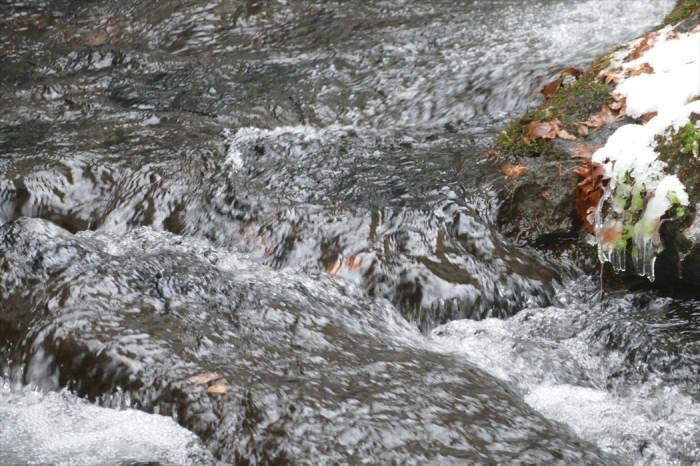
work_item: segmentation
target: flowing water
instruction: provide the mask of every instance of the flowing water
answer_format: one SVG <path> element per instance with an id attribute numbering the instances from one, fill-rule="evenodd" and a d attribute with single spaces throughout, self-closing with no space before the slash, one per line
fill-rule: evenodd
<path id="1" fill-rule="evenodd" d="M 484 154 L 506 123 L 540 101 L 538 89 L 565 67 L 584 66 L 597 56 L 655 26 L 672 7 L 674 0 L 513 0 L 430 1 L 298 0 L 68 2 L 7 0 L 0 5 L 0 321 L 0 464 L 563 464 L 689 465 L 700 462 L 700 300 L 620 291 L 605 294 L 565 255 L 528 248 L 498 233 L 498 195 L 507 181 Z M 221 374 L 228 393 L 210 393 L 187 378 L 211 370 Z"/>

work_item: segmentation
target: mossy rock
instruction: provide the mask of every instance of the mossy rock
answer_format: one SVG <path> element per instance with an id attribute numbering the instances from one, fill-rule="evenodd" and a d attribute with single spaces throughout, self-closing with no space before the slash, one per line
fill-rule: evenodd
<path id="1" fill-rule="evenodd" d="M 599 112 L 604 104 L 611 104 L 615 101 L 610 94 L 614 87 L 599 80 L 598 75 L 610 62 L 613 52 L 598 59 L 574 82 L 561 88 L 555 96 L 511 123 L 496 138 L 496 147 L 503 157 L 528 166 L 528 172 L 507 183 L 499 195 L 501 202 L 498 219 L 500 229 L 518 242 L 548 248 L 564 244 L 577 244 L 575 255 L 587 258 L 590 254 L 580 252 L 593 249 L 582 241 L 586 235 L 579 231 L 582 223 L 576 214 L 574 188 L 579 179 L 571 170 L 576 164 L 571 155 L 577 145 L 594 146 L 603 144 L 620 126 L 632 123 L 641 123 L 630 118 L 605 126 L 599 131 L 591 130 L 586 138 L 579 137 L 575 122 L 582 121 Z M 700 162 L 690 154 L 682 154 L 679 131 L 658 140 L 660 159 L 668 163 L 668 173 L 677 175 L 687 188 L 691 206 L 684 217 L 668 218 L 662 225 L 660 232 L 665 248 L 658 257 L 656 264 L 657 285 L 698 288 L 700 284 L 700 214 Z M 527 144 L 524 139 L 529 124 L 534 121 L 547 121 L 557 117 L 566 131 L 577 136 L 577 141 L 558 139 Z M 671 24 L 680 32 L 690 31 L 700 23 L 700 0 L 679 0 L 675 8 L 658 28 Z M 632 269 L 616 278 L 634 287 L 649 281 L 640 281 Z M 696 122 L 700 116 L 695 115 L 691 121 Z M 571 237 L 580 239 L 572 242 Z"/>
<path id="2" fill-rule="evenodd" d="M 604 57 L 589 68 L 578 80 L 567 86 L 562 87 L 556 95 L 535 109 L 529 111 L 524 115 L 511 123 L 497 136 L 496 147 L 501 153 L 518 157 L 534 157 L 545 156 L 558 159 L 562 159 L 562 153 L 550 143 L 540 140 L 527 144 L 524 139 L 527 133 L 527 126 L 534 121 L 546 121 L 556 118 L 560 120 L 565 130 L 572 134 L 577 134 L 577 129 L 573 122 L 587 120 L 591 115 L 599 113 L 603 104 L 610 104 L 615 101 L 610 94 L 613 88 L 611 85 L 600 82 L 597 78 L 598 73 L 609 63 L 609 57 Z"/>

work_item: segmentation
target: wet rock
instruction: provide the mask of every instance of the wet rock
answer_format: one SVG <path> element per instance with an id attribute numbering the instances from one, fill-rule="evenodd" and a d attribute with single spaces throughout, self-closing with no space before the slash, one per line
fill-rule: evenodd
<path id="1" fill-rule="evenodd" d="M 22 368 L 21 381 L 49 390 L 65 386 L 106 406 L 122 406 L 126 397 L 137 408 L 170 416 L 199 436 L 218 459 L 230 464 L 326 464 L 368 461 L 385 464 L 419 464 L 463 462 L 477 464 L 616 464 L 616 460 L 533 411 L 507 386 L 450 354 L 439 353 L 384 300 L 371 300 L 354 286 L 324 278 L 310 279 L 292 272 L 276 271 L 198 241 L 141 228 L 119 237 L 90 232 L 74 235 L 46 221 L 22 218 L 0 226 L 0 343 L 0 373 L 12 373 L 9 366 Z M 229 393 L 208 393 L 205 384 L 196 385 L 187 378 L 208 371 L 223 374 Z"/>
<path id="2" fill-rule="evenodd" d="M 528 164 L 529 170 L 508 184 L 501 192 L 502 202 L 499 212 L 499 224 L 505 233 L 531 244 L 544 244 L 550 241 L 576 237 L 580 222 L 576 216 L 574 199 L 571 194 L 573 187 L 577 181 L 577 176 L 571 171 L 576 165 L 574 161 L 554 162 L 546 162 L 539 160 L 534 160 Z"/>

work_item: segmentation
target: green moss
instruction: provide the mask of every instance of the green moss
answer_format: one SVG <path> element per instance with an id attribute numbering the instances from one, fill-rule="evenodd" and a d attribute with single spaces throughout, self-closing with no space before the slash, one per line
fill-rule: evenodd
<path id="1" fill-rule="evenodd" d="M 656 136 L 656 145 L 655 150 L 659 155 L 659 159 L 667 163 L 669 172 L 676 175 L 684 185 L 692 201 L 700 199 L 700 160 L 696 159 L 691 151 L 684 153 L 684 149 L 691 135 L 688 125 L 676 131 L 669 131 L 663 136 Z M 690 126 L 694 128 L 700 119 L 700 115 L 695 113 L 690 115 Z"/>
<path id="2" fill-rule="evenodd" d="M 668 25 L 674 25 L 683 21 L 688 18 L 694 13 L 700 11 L 700 0 L 678 0 L 677 4 L 669 15 L 663 21 L 660 26 L 660 29 Z"/>
<path id="3" fill-rule="evenodd" d="M 509 124 L 496 140 L 496 146 L 502 153 L 517 156 L 538 156 L 552 153 L 548 143 L 540 140 L 525 145 L 524 139 L 529 124 L 534 121 L 544 121 L 558 118 L 568 132 L 575 134 L 577 130 L 573 122 L 586 120 L 592 115 L 598 113 L 604 103 L 612 104 L 613 100 L 609 94 L 612 89 L 612 85 L 606 85 L 597 79 L 598 72 L 609 63 L 609 55 L 595 62 L 577 81 L 561 88 L 556 95 L 535 109 L 529 111 L 523 116 Z"/>

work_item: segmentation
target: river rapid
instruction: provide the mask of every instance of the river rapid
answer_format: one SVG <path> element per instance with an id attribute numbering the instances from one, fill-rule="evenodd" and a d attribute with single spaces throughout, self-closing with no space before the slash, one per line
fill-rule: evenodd
<path id="1" fill-rule="evenodd" d="M 691 465 L 700 462 L 700 300 L 649 292 L 605 291 L 564 253 L 531 249 L 500 234 L 496 225 L 497 193 L 508 181 L 484 155 L 503 125 L 540 101 L 539 89 L 566 67 L 579 66 L 652 28 L 673 8 L 673 0 L 512 0 L 430 1 L 298 0 L 68 2 L 7 0 L 0 9 L 0 465 L 429 464 Z M 222 374 L 227 393 L 211 393 L 187 379 L 208 370 Z"/>

